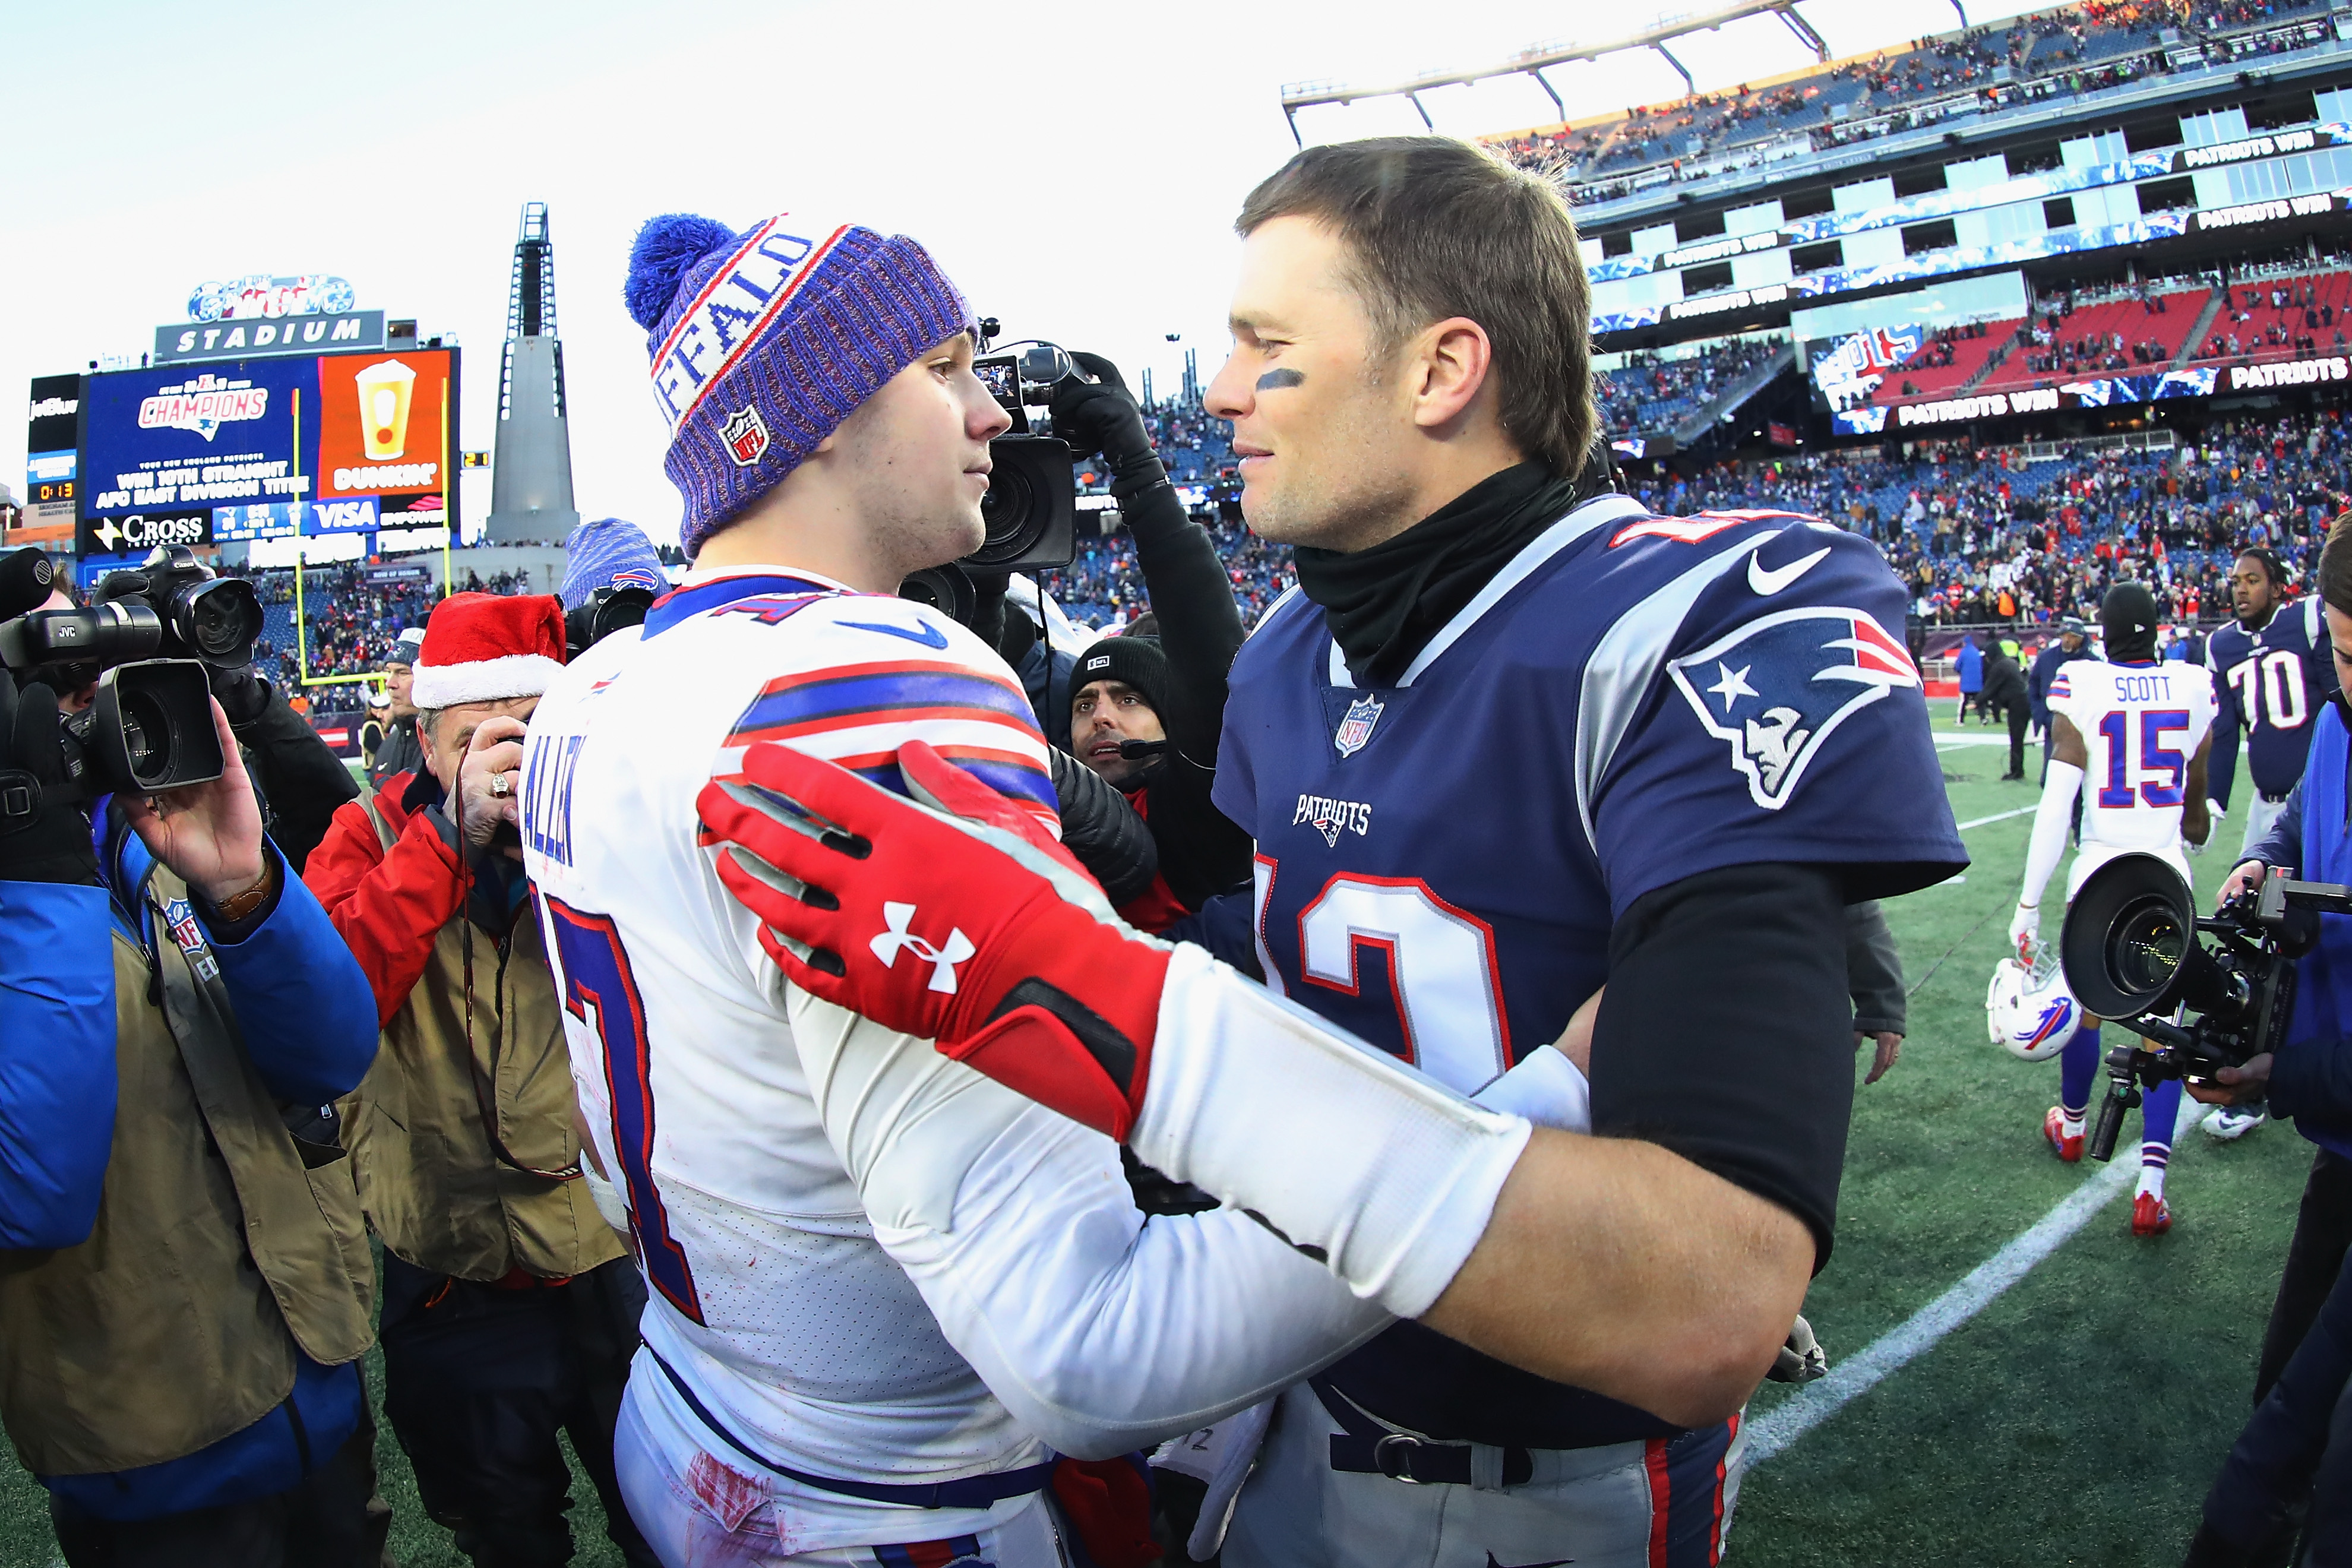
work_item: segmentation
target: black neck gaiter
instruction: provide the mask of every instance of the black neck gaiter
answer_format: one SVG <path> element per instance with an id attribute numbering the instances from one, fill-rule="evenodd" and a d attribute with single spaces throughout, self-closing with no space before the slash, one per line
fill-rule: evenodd
<path id="1" fill-rule="evenodd" d="M 1556 477 L 1542 462 L 1528 461 L 1494 474 L 1397 536 L 1359 552 L 1344 552 L 1301 545 L 1294 551 L 1301 590 L 1325 611 L 1326 622 L 1356 681 L 1373 686 L 1393 685 L 1430 640 L 1528 543 L 1570 510 L 1582 494 L 1609 489 Z"/>

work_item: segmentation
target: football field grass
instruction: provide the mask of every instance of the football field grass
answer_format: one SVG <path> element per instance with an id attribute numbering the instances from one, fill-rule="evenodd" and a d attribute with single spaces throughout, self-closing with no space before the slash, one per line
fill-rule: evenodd
<path id="1" fill-rule="evenodd" d="M 2217 1466 L 2247 1415 L 2255 1355 L 2311 1151 L 2290 1126 L 2271 1125 L 2231 1145 L 2186 1132 L 2171 1163 L 2172 1234 L 2147 1241 L 2129 1235 L 2129 1186 L 1990 1303 L 1749 1472 L 1726 1560 L 1740 1565 L 2129 1565 L 2178 1563 Z M 1857 1089 L 1834 1258 L 1814 1283 L 1805 1310 L 1836 1367 L 1905 1324 L 2095 1176 L 2097 1167 L 2060 1165 L 2042 1142 L 2040 1118 L 2057 1095 L 2057 1063 L 2022 1064 L 1986 1041 L 1981 1002 L 2017 893 L 2028 834 L 2035 788 L 1998 781 L 2007 756 L 1977 728 L 1954 731 L 1948 700 L 1935 703 L 1950 803 L 1963 832 L 1974 862 L 1963 879 L 1887 904 L 1913 995 L 1903 1058 L 1879 1084 Z M 387 1427 L 379 1430 L 383 1490 L 395 1509 L 393 1551 L 405 1568 L 463 1568 L 446 1533 L 423 1519 L 407 1466 Z M 0 1455 L 0 1568 L 57 1562 L 41 1489 Z M 585 1479 L 573 1488 L 580 1564 L 618 1565 Z M 2216 826 L 2216 851 L 2195 863 L 2207 897 L 2230 867 L 2243 823 L 2236 816 Z M 1825 1399 L 1828 1383 L 1798 1392 L 1767 1384 L 1749 1410 L 1751 1427 L 1786 1403 Z M 2137 1159 L 2137 1114 L 2128 1119 L 2116 1163 Z"/>

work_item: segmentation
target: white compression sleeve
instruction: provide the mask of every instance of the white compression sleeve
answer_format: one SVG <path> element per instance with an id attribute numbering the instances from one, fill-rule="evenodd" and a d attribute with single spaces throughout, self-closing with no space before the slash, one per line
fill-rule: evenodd
<path id="1" fill-rule="evenodd" d="M 1185 945 L 1171 957 L 1143 1107 L 1128 1142 L 1145 1163 L 1258 1215 L 1299 1247 L 1317 1248 L 1352 1289 L 1402 1317 L 1418 1317 L 1432 1306 L 1478 1242 L 1505 1181 L 1532 1132 L 1527 1119 L 1480 1108 Z"/>
<path id="2" fill-rule="evenodd" d="M 2021 904 L 2037 906 L 2063 854 L 2074 806 L 2084 775 L 2081 767 L 2053 759 L 2048 764 L 2049 770 L 2032 828 Z"/>
<path id="3" fill-rule="evenodd" d="M 857 1185 L 877 1239 L 915 1282 L 949 1340 L 1021 1423 L 1061 1453 L 1108 1458 L 1194 1430 L 1265 1399 L 1388 1327 L 1392 1319 L 1244 1214 L 1231 1210 L 1146 1219 L 1135 1207 L 1114 1142 L 940 1055 L 929 1042 L 893 1033 L 794 991 L 787 1002 L 795 1040 L 828 1138 Z"/>

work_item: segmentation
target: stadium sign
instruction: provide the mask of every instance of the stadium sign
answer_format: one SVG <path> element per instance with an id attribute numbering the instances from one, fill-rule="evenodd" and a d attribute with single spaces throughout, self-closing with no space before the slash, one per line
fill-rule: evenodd
<path id="1" fill-rule="evenodd" d="M 1879 435 L 1887 429 L 1890 414 L 1896 427 L 1906 428 L 2078 408 L 2107 407 L 2211 395 L 2224 389 L 2219 369 L 2207 366 L 2135 375 L 2093 378 L 2006 393 L 1984 393 L 1960 398 L 1924 401 L 1908 405 L 1872 405 L 1832 413 L 1832 427 L 1839 435 Z M 2254 375 L 2296 370 L 2294 365 L 2240 367 Z M 2303 380 L 2332 379 L 2326 372 L 2314 372 Z M 2270 383 L 2248 382 L 2247 385 L 2292 384 L 2284 378 Z M 2345 360 L 2335 361 L 2340 377 Z"/>
<path id="2" fill-rule="evenodd" d="M 191 290 L 186 319 L 198 322 L 320 314 L 338 315 L 352 311 L 356 294 L 347 279 L 323 274 L 277 276 L 255 274 L 224 282 L 206 281 Z"/>
<path id="3" fill-rule="evenodd" d="M 2262 135 L 2207 146 L 2184 148 L 2173 156 L 2173 173 L 2189 172 L 2257 159 L 2311 151 L 2322 144 L 2323 136 L 2330 145 L 2352 139 L 2344 122 L 2334 122 L 2315 128 Z"/>
<path id="4" fill-rule="evenodd" d="M 2060 393 L 2054 388 L 2034 388 L 2009 394 L 1995 393 L 1900 405 L 1895 410 L 1898 427 L 1972 421 L 2013 414 L 2055 411 L 2060 405 Z"/>
<path id="5" fill-rule="evenodd" d="M 83 521 L 79 531 L 79 552 L 87 555 L 103 553 L 139 556 L 158 546 L 183 545 L 192 547 L 214 543 L 211 510 L 139 512 L 118 518 L 110 516 Z"/>
<path id="6" fill-rule="evenodd" d="M 2202 232 L 2282 221 L 2291 218 L 2323 216 L 2337 209 L 2339 198 L 2331 193 L 2318 194 L 2250 203 L 2231 206 L 2198 210 L 2193 216 L 2195 231 Z"/>
<path id="7" fill-rule="evenodd" d="M 2311 359 L 2274 363 L 2231 366 L 2225 374 L 2228 391 L 2256 390 L 2346 381 L 2352 376 L 2352 368 L 2344 355 L 2329 355 Z"/>
<path id="8" fill-rule="evenodd" d="M 1788 243 L 1787 237 L 1777 228 L 1700 242 L 1665 252 L 1658 258 L 1655 265 L 1661 268 L 1673 268 L 1715 261 L 1778 247 Z"/>
<path id="9" fill-rule="evenodd" d="M 157 363 L 247 359 L 259 355 L 278 355 L 380 349 L 385 342 L 384 312 L 368 310 L 332 316 L 312 315 L 278 321 L 240 320 L 206 325 L 173 324 L 156 327 L 152 360 Z"/>
<path id="10" fill-rule="evenodd" d="M 1775 284 L 1747 289 L 1738 289 L 1675 302 L 1666 308 L 1669 318 L 1679 320 L 1718 313 L 1758 305 L 1784 303 L 1789 298 L 1791 290 L 1788 284 Z"/>

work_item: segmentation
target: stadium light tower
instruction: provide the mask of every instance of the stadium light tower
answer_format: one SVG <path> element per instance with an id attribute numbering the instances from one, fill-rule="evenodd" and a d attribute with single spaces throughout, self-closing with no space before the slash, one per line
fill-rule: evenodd
<path id="1" fill-rule="evenodd" d="M 552 252 L 545 203 L 525 204 L 513 262 L 508 339 L 505 343 L 492 480 L 493 504 L 483 535 L 485 542 L 563 542 L 580 519 L 573 501 L 566 402 L 561 345 L 557 333 Z"/>

